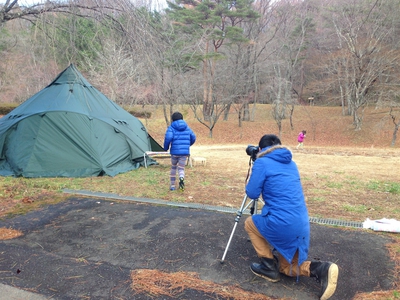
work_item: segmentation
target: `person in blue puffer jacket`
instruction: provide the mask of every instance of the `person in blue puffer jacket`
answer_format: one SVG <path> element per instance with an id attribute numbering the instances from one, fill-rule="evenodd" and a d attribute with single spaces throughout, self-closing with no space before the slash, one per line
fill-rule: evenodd
<path id="1" fill-rule="evenodd" d="M 190 154 L 190 147 L 194 144 L 196 140 L 196 136 L 191 129 L 183 119 L 183 115 L 179 112 L 174 112 L 171 117 L 172 123 L 167 129 L 165 134 L 164 145 L 164 150 L 170 152 L 171 156 L 170 184 L 170 190 L 172 191 L 176 189 L 175 183 L 176 181 L 176 176 L 177 170 L 179 177 L 179 189 L 184 191 L 185 164 Z"/>
<path id="2" fill-rule="evenodd" d="M 292 152 L 286 147 L 282 146 L 279 138 L 274 134 L 265 135 L 260 139 L 258 153 L 252 167 L 252 172 L 246 187 L 246 194 L 251 199 L 257 199 L 262 196 L 264 205 L 260 214 L 255 214 L 247 218 L 245 222 L 245 228 L 261 263 L 252 263 L 250 268 L 253 273 L 272 282 L 280 281 L 280 273 L 294 277 L 304 276 L 315 277 L 321 284 L 320 300 L 330 299 L 336 290 L 338 275 L 338 266 L 332 262 L 314 261 L 307 261 L 309 248 L 310 232 L 309 218 L 297 165 L 292 159 Z"/>

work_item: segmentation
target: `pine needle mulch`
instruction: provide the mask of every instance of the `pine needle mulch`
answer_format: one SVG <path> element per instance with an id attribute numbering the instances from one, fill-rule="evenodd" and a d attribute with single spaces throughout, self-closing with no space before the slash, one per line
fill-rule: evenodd
<path id="1" fill-rule="evenodd" d="M 186 291 L 194 290 L 208 294 L 212 298 L 220 299 L 245 300 L 249 299 L 260 300 L 268 300 L 275 299 L 264 295 L 243 290 L 236 286 L 230 286 L 218 284 L 210 281 L 201 280 L 196 272 L 183 272 L 183 271 L 172 273 L 163 272 L 158 270 L 141 269 L 131 271 L 132 286 L 131 286 L 133 291 L 137 293 L 145 293 L 154 296 L 164 295 L 162 296 L 176 297 L 180 294 Z"/>
<path id="2" fill-rule="evenodd" d="M 24 234 L 21 231 L 9 228 L 0 228 L 0 240 L 6 240 L 15 238 L 20 236 Z"/>

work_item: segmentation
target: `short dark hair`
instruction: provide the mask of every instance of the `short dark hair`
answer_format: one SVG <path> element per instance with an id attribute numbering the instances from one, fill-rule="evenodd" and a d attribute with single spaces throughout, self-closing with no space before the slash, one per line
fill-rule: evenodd
<path id="1" fill-rule="evenodd" d="M 269 146 L 281 145 L 281 141 L 280 140 L 276 135 L 270 134 L 266 134 L 260 139 L 259 146 L 262 149 Z"/>
<path id="2" fill-rule="evenodd" d="M 171 117 L 172 121 L 181 120 L 183 120 L 183 115 L 179 112 L 174 112 Z"/>

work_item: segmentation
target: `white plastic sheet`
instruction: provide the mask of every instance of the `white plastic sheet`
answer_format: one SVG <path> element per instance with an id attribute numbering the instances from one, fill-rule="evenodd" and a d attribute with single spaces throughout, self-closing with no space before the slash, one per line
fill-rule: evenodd
<path id="1" fill-rule="evenodd" d="M 367 229 L 371 229 L 375 231 L 383 231 L 387 232 L 400 233 L 400 221 L 398 221 L 394 219 L 388 219 L 384 218 L 379 220 L 370 220 L 368 217 L 363 223 L 363 228 Z"/>

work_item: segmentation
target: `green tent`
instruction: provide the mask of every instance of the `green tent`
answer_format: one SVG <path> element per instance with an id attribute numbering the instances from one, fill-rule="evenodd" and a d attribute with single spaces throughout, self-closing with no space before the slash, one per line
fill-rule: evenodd
<path id="1" fill-rule="evenodd" d="M 144 164 L 144 151 L 163 151 L 160 145 L 152 139 L 141 122 L 115 103 L 110 100 L 90 84 L 74 66 L 70 65 L 48 86 L 27 100 L 8 114 L 0 119 L 0 176 L 46 177 L 82 177 L 107 175 L 111 176 L 138 168 Z M 147 158 L 147 165 L 156 163 L 151 158 Z"/>

